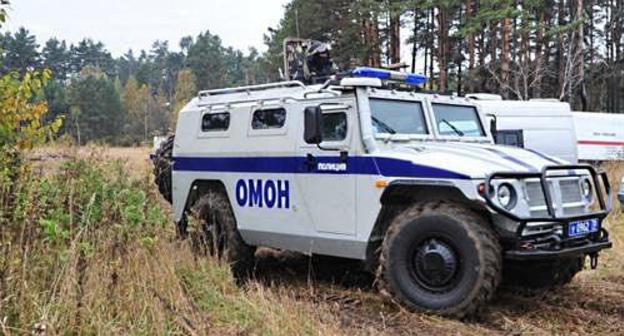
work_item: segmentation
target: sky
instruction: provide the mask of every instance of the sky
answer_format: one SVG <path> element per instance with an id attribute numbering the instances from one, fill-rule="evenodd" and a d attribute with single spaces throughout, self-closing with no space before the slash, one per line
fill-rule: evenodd
<path id="1" fill-rule="evenodd" d="M 142 49 L 150 50 L 155 39 L 169 41 L 170 50 L 178 50 L 179 39 L 189 35 L 194 37 L 207 30 L 221 37 L 223 44 L 246 52 L 250 46 L 262 51 L 266 50 L 262 37 L 269 27 L 276 27 L 283 15 L 285 5 L 291 0 L 113 0 L 12 0 L 6 29 L 12 32 L 23 26 L 36 36 L 40 46 L 51 37 L 76 43 L 86 37 L 103 42 L 115 58 L 121 56 L 131 48 L 136 52 Z M 403 44 L 401 55 L 402 61 L 407 64 L 411 64 L 411 45 Z M 417 72 L 422 72 L 423 57 L 420 53 L 417 59 Z M 409 28 L 405 28 L 401 31 L 404 41 L 409 35 Z"/>
<path id="2" fill-rule="evenodd" d="M 264 51 L 263 36 L 268 27 L 276 27 L 284 12 L 284 6 L 288 0 L 161 0 L 12 0 L 6 27 L 11 32 L 23 26 L 36 36 L 38 43 L 42 45 L 47 39 L 54 37 L 75 43 L 86 37 L 101 41 L 114 56 L 120 56 L 130 48 L 136 51 L 143 49 L 149 50 L 155 40 L 168 40 L 171 49 L 177 50 L 180 38 L 190 35 L 195 36 L 206 30 L 221 37 L 223 44 L 244 51 L 252 46 Z"/>

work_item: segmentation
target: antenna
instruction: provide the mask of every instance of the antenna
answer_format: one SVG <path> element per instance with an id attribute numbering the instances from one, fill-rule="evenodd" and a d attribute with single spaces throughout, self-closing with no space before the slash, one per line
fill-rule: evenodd
<path id="1" fill-rule="evenodd" d="M 299 22 L 298 10 L 296 7 L 295 12 L 295 19 L 296 31 L 296 35 L 299 39 L 300 35 Z"/>

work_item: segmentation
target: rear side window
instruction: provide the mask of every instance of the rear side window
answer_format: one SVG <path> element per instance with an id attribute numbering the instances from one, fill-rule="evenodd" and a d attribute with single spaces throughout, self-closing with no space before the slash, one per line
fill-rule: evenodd
<path id="1" fill-rule="evenodd" d="M 347 118 L 346 113 L 342 112 L 336 113 L 324 113 L 322 116 L 322 137 L 323 141 L 341 141 L 345 139 L 347 134 Z"/>
<path id="2" fill-rule="evenodd" d="M 274 129 L 281 128 L 284 126 L 286 119 L 286 110 L 282 108 L 272 109 L 258 110 L 253 113 L 252 124 L 252 129 Z"/>
<path id="3" fill-rule="evenodd" d="M 202 131 L 205 132 L 221 131 L 225 131 L 229 128 L 230 120 L 230 112 L 221 113 L 205 114 L 202 118 Z"/>

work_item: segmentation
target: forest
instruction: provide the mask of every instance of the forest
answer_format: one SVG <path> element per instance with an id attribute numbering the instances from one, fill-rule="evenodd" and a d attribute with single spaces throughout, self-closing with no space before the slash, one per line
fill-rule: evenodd
<path id="1" fill-rule="evenodd" d="M 565 286 L 544 290 L 500 286 L 491 301 L 476 316 L 462 320 L 410 311 L 378 290 L 378 280 L 360 261 L 258 248 L 252 279 L 243 284 L 235 280 L 229 257 L 212 251 L 222 243 L 208 238 L 208 221 L 189 218 L 187 235 L 174 226 L 171 208 L 154 183 L 154 165 L 148 158 L 150 137 L 167 133 L 175 126 L 177 111 L 200 90 L 280 80 L 282 40 L 290 35 L 330 42 L 338 68 L 345 69 L 358 65 L 395 68 L 398 62 L 405 62 L 404 70 L 424 73 L 431 79 L 421 90 L 463 95 L 470 92 L 498 93 L 509 99 L 552 98 L 570 102 L 575 110 L 624 113 L 622 27 L 624 0 L 578 0 L 456 1 L 293 0 L 285 6 L 282 19 L 264 32 L 265 49 L 236 50 L 211 32 L 209 22 L 202 33 L 195 32 L 177 41 L 156 40 L 147 51 L 131 47 L 122 55 L 113 55 L 104 43 L 87 37 L 77 42 L 59 36 L 43 42 L 26 28 L 7 30 L 15 0 L 0 0 L 0 335 L 479 335 L 621 335 L 624 325 L 624 208 L 614 199 L 614 209 L 600 225 L 607 229 L 614 248 L 601 252 L 599 266 L 590 272 L 591 262 Z M 614 187 L 624 176 L 622 162 L 605 162 L 601 165 Z M 457 212 L 463 205 L 458 203 L 455 211 L 445 214 L 480 220 L 475 214 Z M 490 236 L 485 225 L 474 236 Z M 550 263 L 538 263 L 539 268 L 551 269 Z M 568 276 L 557 273 L 557 282 Z M 390 214 L 403 206 L 393 205 Z M 514 155 L 501 158 L 512 162 Z"/>
<path id="2" fill-rule="evenodd" d="M 285 6 L 282 20 L 263 34 L 267 51 L 233 49 L 211 32 L 209 26 L 196 36 L 190 35 L 178 41 L 155 40 L 150 50 L 134 50 L 129 45 L 126 54 L 114 57 L 104 43 L 87 38 L 75 43 L 68 42 L 61 36 L 41 42 L 24 27 L 12 32 L 0 33 L 0 75 L 20 77 L 33 70 L 50 69 L 51 77 L 44 89 L 43 99 L 48 103 L 48 120 L 64 119 L 61 133 L 76 143 L 103 142 L 119 145 L 131 145 L 149 141 L 153 135 L 162 135 L 174 128 L 177 111 L 201 89 L 279 81 L 282 62 L 282 41 L 290 35 L 332 43 L 332 56 L 340 69 L 346 69 L 358 65 L 383 67 L 405 62 L 406 70 L 425 74 L 431 79 L 423 89 L 461 95 L 472 92 L 498 93 L 507 99 L 553 98 L 569 102 L 574 110 L 624 113 L 624 0 L 445 0 L 441 1 L 409 0 L 317 0 L 293 0 Z"/>

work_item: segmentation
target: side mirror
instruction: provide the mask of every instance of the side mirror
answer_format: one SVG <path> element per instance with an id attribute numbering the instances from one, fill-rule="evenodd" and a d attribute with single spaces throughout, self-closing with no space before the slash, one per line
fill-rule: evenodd
<path id="1" fill-rule="evenodd" d="M 494 136 L 495 138 L 497 131 L 497 117 L 493 114 L 488 114 L 487 116 L 491 118 L 490 121 L 490 132 L 493 138 Z"/>
<path id="2" fill-rule="evenodd" d="M 322 129 L 321 125 L 322 119 L 322 110 L 320 106 L 310 107 L 305 108 L 304 113 L 304 139 L 306 143 L 311 144 L 320 144 L 322 141 Z"/>

